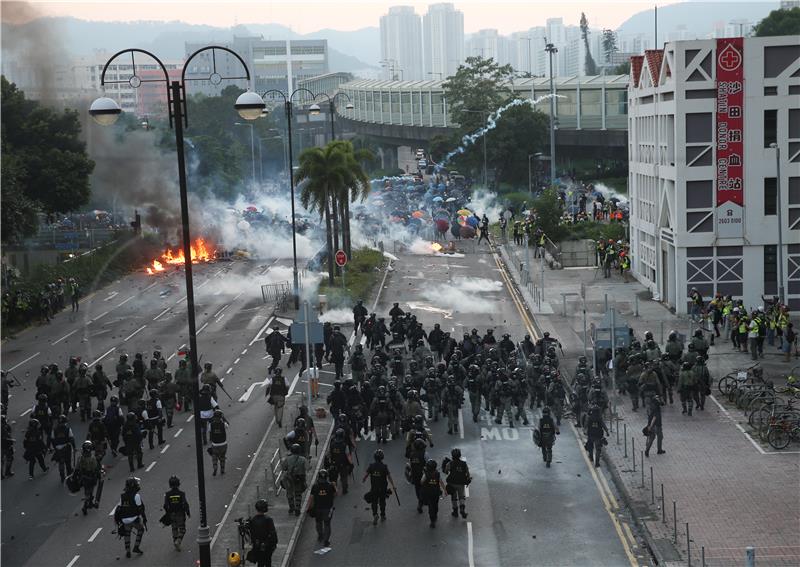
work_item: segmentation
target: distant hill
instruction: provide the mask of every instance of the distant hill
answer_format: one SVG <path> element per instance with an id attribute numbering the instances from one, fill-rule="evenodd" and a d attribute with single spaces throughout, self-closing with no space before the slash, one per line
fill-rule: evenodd
<path id="1" fill-rule="evenodd" d="M 226 28 L 203 25 L 194 25 L 178 21 L 166 22 L 145 21 L 127 22 L 95 22 L 66 17 L 53 18 L 39 18 L 21 26 L 2 23 L 3 52 L 13 45 L 16 37 L 46 37 L 75 56 L 89 55 L 95 50 L 104 50 L 111 53 L 130 47 L 137 47 L 152 51 L 163 59 L 181 59 L 185 54 L 184 42 L 205 42 L 210 43 L 230 41 L 234 35 L 260 35 L 267 39 L 328 39 L 331 71 L 344 71 L 351 72 L 377 66 L 379 54 L 378 28 L 367 28 L 350 32 L 328 30 L 302 35 L 292 32 L 289 28 L 276 24 L 249 24 Z"/>
<path id="2" fill-rule="evenodd" d="M 659 42 L 663 43 L 670 32 L 674 32 L 682 25 L 690 37 L 704 38 L 710 34 L 717 23 L 728 23 L 734 20 L 744 20 L 755 23 L 767 16 L 769 12 L 779 7 L 779 2 L 760 2 L 746 1 L 710 2 L 698 0 L 658 7 L 658 20 Z M 617 32 L 627 34 L 652 34 L 654 29 L 653 9 L 634 14 L 619 26 Z"/>

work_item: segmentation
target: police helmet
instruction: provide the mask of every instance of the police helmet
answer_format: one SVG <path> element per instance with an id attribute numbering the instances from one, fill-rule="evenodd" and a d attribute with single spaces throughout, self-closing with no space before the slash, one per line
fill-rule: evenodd
<path id="1" fill-rule="evenodd" d="M 96 409 L 92 412 L 92 417 L 95 419 L 99 419 L 103 417 L 103 413 L 100 410 Z"/>
<path id="2" fill-rule="evenodd" d="M 384 459 L 384 453 L 382 449 L 377 449 L 374 453 L 374 460 L 377 462 L 382 462 Z"/>
<path id="3" fill-rule="evenodd" d="M 264 499 L 260 499 L 256 501 L 255 506 L 255 510 L 260 513 L 266 513 L 268 510 L 268 502 Z"/>
<path id="4" fill-rule="evenodd" d="M 174 475 L 169 478 L 169 486 L 172 488 L 176 488 L 180 486 L 180 479 L 176 476 Z"/>
<path id="5" fill-rule="evenodd" d="M 413 448 L 417 450 L 424 450 L 426 446 L 425 440 L 418 438 L 414 440 L 413 444 Z"/>
<path id="6" fill-rule="evenodd" d="M 223 411 L 218 408 L 214 410 L 213 414 L 213 418 L 220 419 L 224 418 L 223 417 Z"/>
<path id="7" fill-rule="evenodd" d="M 461 451 L 459 448 L 455 448 L 451 450 L 451 454 L 452 458 L 457 460 L 461 458 Z"/>
<path id="8" fill-rule="evenodd" d="M 212 364 L 211 362 L 207 362 L 204 364 L 204 368 L 207 370 L 210 370 L 212 368 Z"/>
<path id="9" fill-rule="evenodd" d="M 677 332 L 674 330 L 669 331 L 668 340 L 677 340 L 678 336 Z"/>
<path id="10" fill-rule="evenodd" d="M 135 355 L 135 359 L 140 360 L 144 357 L 143 356 L 142 353 L 136 353 Z"/>
<path id="11" fill-rule="evenodd" d="M 141 489 L 140 480 L 139 478 L 131 476 L 132 477 L 127 478 L 125 482 L 125 490 L 131 492 L 129 491 L 137 492 Z"/>
<path id="12" fill-rule="evenodd" d="M 66 415 L 62 414 L 58 417 L 58 422 L 62 424 L 68 423 L 67 422 L 68 420 Z"/>
<path id="13" fill-rule="evenodd" d="M 644 336 L 645 340 L 650 341 L 648 340 L 653 340 L 653 335 L 652 331 L 648 331 L 650 330 L 646 331 Z"/>
<path id="14" fill-rule="evenodd" d="M 329 476 L 328 471 L 325 469 L 321 469 L 318 474 L 318 479 L 321 481 L 327 481 Z"/>
<path id="15" fill-rule="evenodd" d="M 158 363 L 158 361 L 154 358 L 150 360 L 150 368 L 156 368 Z"/>
<path id="16" fill-rule="evenodd" d="M 545 406 L 542 410 L 542 414 L 545 416 L 549 416 L 551 412 L 549 406 Z"/>
<path id="17" fill-rule="evenodd" d="M 42 393 L 37 396 L 37 400 L 41 402 L 47 402 L 48 398 L 47 394 L 43 393 Z"/>
<path id="18" fill-rule="evenodd" d="M 345 435 L 345 431 L 341 428 L 337 428 L 335 432 L 335 437 L 339 440 L 343 440 Z"/>
<path id="19" fill-rule="evenodd" d="M 88 371 L 88 364 L 86 363 L 81 363 L 79 366 L 79 371 L 83 371 L 84 372 Z"/>
<path id="20" fill-rule="evenodd" d="M 701 329 L 697 329 L 694 333 L 694 336 L 700 338 L 702 338 L 703 334 Z"/>
<path id="21" fill-rule="evenodd" d="M 426 470 L 431 471 L 431 472 L 436 470 L 437 466 L 436 460 L 432 459 L 428 459 L 425 465 Z"/>
<path id="22" fill-rule="evenodd" d="M 290 450 L 291 454 L 297 455 L 301 453 L 301 447 L 299 444 L 295 443 L 291 445 Z"/>
<path id="23" fill-rule="evenodd" d="M 201 387 L 200 392 L 203 393 L 209 393 L 211 392 L 211 388 L 209 384 L 205 384 Z"/>
<path id="24" fill-rule="evenodd" d="M 149 390 L 149 395 L 151 398 L 155 398 L 158 397 L 158 390 L 155 388 L 153 388 Z"/>
<path id="25" fill-rule="evenodd" d="M 304 418 L 300 417 L 298 417 L 295 422 L 295 427 L 298 429 L 305 429 L 306 423 Z"/>
<path id="26" fill-rule="evenodd" d="M 414 418 L 414 422 L 415 426 L 423 426 L 424 424 L 424 417 L 421 415 L 415 415 Z"/>
<path id="27" fill-rule="evenodd" d="M 85 452 L 90 452 L 93 450 L 94 446 L 92 442 L 93 441 L 87 440 L 82 444 L 82 450 Z"/>
<path id="28" fill-rule="evenodd" d="M 136 414 L 132 412 L 128 412 L 126 416 L 126 419 L 129 421 L 135 421 L 136 419 Z"/>
<path id="29" fill-rule="evenodd" d="M 29 420 L 29 428 L 33 429 L 37 429 L 40 427 L 40 423 L 38 419 L 33 418 Z"/>
<path id="30" fill-rule="evenodd" d="M 119 402 L 119 400 L 117 396 L 111 396 L 110 399 L 110 404 L 118 404 Z"/>

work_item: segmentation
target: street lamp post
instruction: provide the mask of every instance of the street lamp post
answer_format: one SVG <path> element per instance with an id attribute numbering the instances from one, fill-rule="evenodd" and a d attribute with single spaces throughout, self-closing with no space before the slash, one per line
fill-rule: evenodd
<path id="1" fill-rule="evenodd" d="M 251 147 L 252 176 L 253 183 L 254 187 L 256 185 L 255 164 L 255 154 L 254 131 L 254 125 L 252 124 L 237 122 L 234 123 L 235 126 L 246 126 L 250 127 Z"/>
<path id="2" fill-rule="evenodd" d="M 295 309 L 299 311 L 299 286 L 297 262 L 296 227 L 295 198 L 295 183 L 292 169 L 293 165 L 292 130 L 293 97 L 300 92 L 308 93 L 313 101 L 315 95 L 310 90 L 303 88 L 298 88 L 288 95 L 277 89 L 271 89 L 265 92 L 262 97 L 270 95 L 277 95 L 283 98 L 287 122 L 288 171 L 290 186 L 292 238 L 293 256 L 293 292 Z"/>
<path id="3" fill-rule="evenodd" d="M 553 72 L 553 55 L 559 51 L 553 43 L 547 43 L 546 39 L 545 51 L 549 53 L 549 66 L 550 98 L 550 161 L 550 167 L 551 185 L 555 184 L 556 174 L 555 131 L 555 96 Z"/>
<path id="4" fill-rule="evenodd" d="M 777 261 L 778 265 L 778 292 L 780 304 L 784 304 L 785 301 L 783 271 L 783 263 L 782 236 L 783 228 L 782 221 L 781 178 L 780 149 L 777 143 L 772 142 L 769 146 L 775 150 L 776 168 L 776 202 L 778 229 Z"/>
<path id="5" fill-rule="evenodd" d="M 532 177 L 531 158 L 539 159 L 542 154 L 540 152 L 536 152 L 536 153 L 528 155 L 528 175 L 529 193 L 532 197 L 533 194 L 532 185 Z"/>
<path id="6" fill-rule="evenodd" d="M 343 96 L 347 98 L 348 102 L 346 105 L 346 110 L 353 110 L 354 106 L 350 97 L 346 92 L 338 92 L 332 97 L 323 92 L 316 94 L 315 98 L 319 96 L 323 96 L 328 99 L 329 105 L 330 125 L 331 141 L 336 140 L 335 129 L 335 111 L 336 113 L 335 101 L 338 96 Z M 309 112 L 313 115 L 318 115 L 321 109 L 318 104 L 312 104 L 309 108 Z"/>
<path id="7" fill-rule="evenodd" d="M 121 50 L 108 60 L 101 75 L 101 85 L 125 83 L 136 89 L 144 82 L 164 82 L 167 86 L 170 127 L 174 126 L 178 166 L 186 292 L 190 350 L 189 354 L 193 383 L 195 443 L 200 515 L 200 525 L 198 530 L 199 566 L 211 567 L 210 536 L 207 517 L 201 420 L 199 404 L 197 329 L 196 329 L 190 232 L 184 147 L 184 127 L 188 127 L 187 106 L 185 87 L 187 81 L 206 80 L 216 85 L 225 80 L 250 80 L 250 73 L 241 57 L 230 49 L 219 46 L 208 46 L 195 51 L 185 62 L 180 81 L 171 80 L 164 64 L 153 53 L 137 48 Z M 207 50 L 221 50 L 236 58 L 241 64 L 245 72 L 244 76 L 224 76 L 217 72 L 216 63 L 217 57 L 212 57 L 213 71 L 208 77 L 186 79 L 186 70 L 194 57 Z M 93 102 L 88 112 L 99 125 L 112 125 L 123 111 L 113 99 L 102 97 Z M 238 97 L 235 107 L 243 119 L 252 120 L 257 119 L 264 105 L 263 100 L 255 93 L 247 91 Z M 115 58 L 130 53 L 132 74 L 128 80 L 105 81 L 106 71 Z M 164 74 L 164 79 L 143 79 L 137 75 L 137 67 L 135 58 L 138 52 L 157 62 Z"/>

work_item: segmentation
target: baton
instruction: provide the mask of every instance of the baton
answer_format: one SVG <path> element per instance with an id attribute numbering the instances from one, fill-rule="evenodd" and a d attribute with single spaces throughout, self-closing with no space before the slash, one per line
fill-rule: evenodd
<path id="1" fill-rule="evenodd" d="M 396 487 L 391 477 L 389 477 L 390 482 L 391 482 L 394 494 L 398 503 L 398 506 L 401 506 L 399 498 Z"/>
<path id="2" fill-rule="evenodd" d="M 222 391 L 228 395 L 229 399 L 233 400 L 229 393 L 225 389 L 221 382 L 217 382 L 219 383 L 217 384 Z"/>

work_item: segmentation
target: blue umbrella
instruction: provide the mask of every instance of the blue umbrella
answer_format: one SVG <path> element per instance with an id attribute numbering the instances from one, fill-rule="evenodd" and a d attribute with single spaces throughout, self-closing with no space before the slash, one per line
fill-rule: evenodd
<path id="1" fill-rule="evenodd" d="M 433 202 L 440 202 L 444 199 L 440 196 L 437 196 L 432 199 Z"/>

